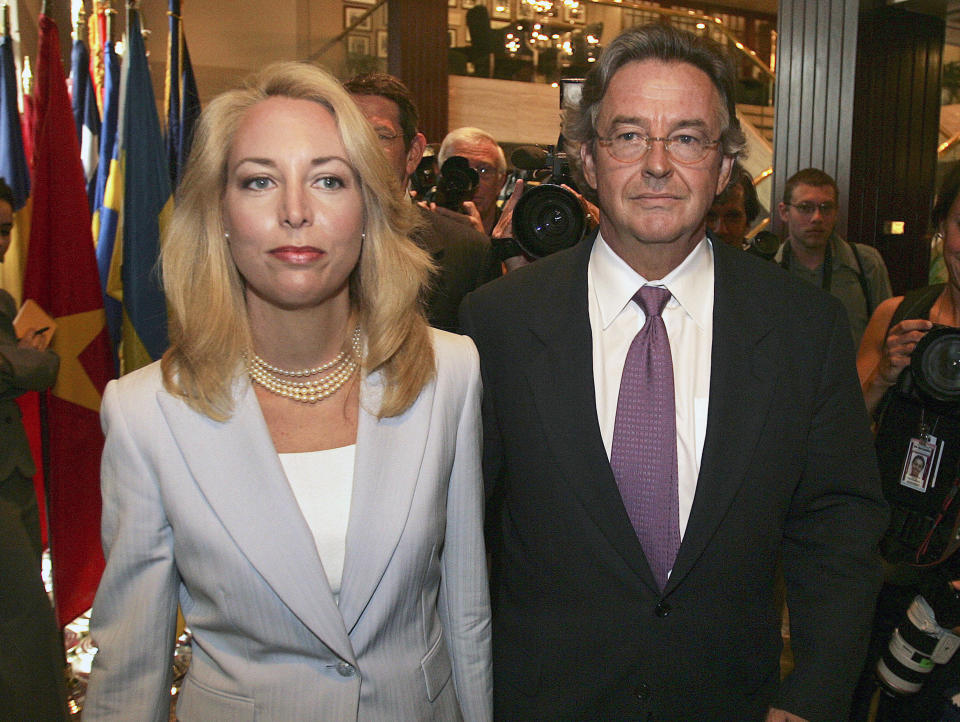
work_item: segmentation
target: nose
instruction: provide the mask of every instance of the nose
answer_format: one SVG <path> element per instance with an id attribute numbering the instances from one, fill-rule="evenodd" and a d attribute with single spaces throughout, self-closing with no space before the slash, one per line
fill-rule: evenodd
<path id="1" fill-rule="evenodd" d="M 313 213 L 308 191 L 299 185 L 292 184 L 287 187 L 283 196 L 282 224 L 287 227 L 295 229 L 312 224 L 313 218 Z"/>
<path id="2" fill-rule="evenodd" d="M 653 140 L 649 148 L 641 159 L 643 172 L 646 175 L 659 178 L 667 176 L 672 172 L 673 168 L 666 150 L 666 144 L 660 139 Z"/>

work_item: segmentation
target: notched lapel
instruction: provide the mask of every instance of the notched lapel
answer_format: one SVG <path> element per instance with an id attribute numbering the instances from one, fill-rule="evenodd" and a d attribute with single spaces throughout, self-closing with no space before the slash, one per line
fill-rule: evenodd
<path id="1" fill-rule="evenodd" d="M 675 587 L 690 570 L 709 542 L 742 484 L 751 465 L 756 445 L 760 442 L 770 403 L 780 370 L 777 360 L 782 346 L 782 331 L 777 329 L 773 313 L 761 315 L 749 310 L 758 302 L 757 289 L 746 276 L 750 269 L 728 266 L 729 260 L 722 252 L 715 252 L 715 279 L 714 322 L 709 412 L 699 478 L 688 524 L 667 589 Z"/>
<path id="2" fill-rule="evenodd" d="M 434 381 L 426 386 L 412 407 L 399 417 L 379 419 L 371 411 L 378 409 L 382 387 L 382 374 L 374 373 L 364 381 L 358 427 L 354 482 L 346 544 L 346 555 L 340 595 L 340 610 L 348 633 L 353 629 L 379 585 L 404 530 L 423 461 L 426 441 L 431 433 L 432 412 L 436 390 Z"/>
<path id="3" fill-rule="evenodd" d="M 559 274 L 556 280 L 556 298 L 568 299 L 565 308 L 551 307 L 532 314 L 531 332 L 541 341 L 542 351 L 532 355 L 526 374 L 550 451 L 560 466 L 563 480 L 568 482 L 587 513 L 631 570 L 653 588 L 657 586 L 622 501 L 601 437 L 597 415 L 593 370 L 592 340 L 588 309 L 586 270 L 592 243 L 582 244 L 567 276 Z"/>
<path id="4" fill-rule="evenodd" d="M 197 485 L 239 549 L 278 596 L 305 625 L 339 656 L 353 661 L 353 651 L 315 547 L 315 543 L 287 481 L 253 390 L 249 384 L 242 384 L 234 415 L 226 422 L 216 422 L 192 410 L 182 401 L 162 391 L 158 392 L 158 402 Z"/>

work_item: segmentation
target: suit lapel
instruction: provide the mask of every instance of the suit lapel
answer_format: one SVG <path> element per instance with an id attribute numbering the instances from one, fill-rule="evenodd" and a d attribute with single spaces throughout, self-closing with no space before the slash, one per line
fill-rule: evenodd
<path id="1" fill-rule="evenodd" d="M 578 245 L 552 279 L 555 290 L 548 307 L 532 310 L 530 328 L 539 345 L 527 366 L 527 377 L 548 444 L 563 473 L 560 477 L 579 499 L 584 509 L 631 570 L 656 590 L 656 584 L 625 509 L 604 448 L 597 417 L 593 369 L 592 338 L 588 310 L 587 271 L 592 239 Z"/>
<path id="2" fill-rule="evenodd" d="M 239 385 L 235 414 L 226 422 L 216 422 L 192 410 L 182 401 L 162 391 L 158 392 L 159 404 L 197 485 L 241 552 L 278 596 L 311 631 L 339 656 L 353 661 L 353 651 L 318 555 L 313 537 L 288 484 L 252 387 L 245 382 Z"/>
<path id="3" fill-rule="evenodd" d="M 774 314 L 757 314 L 755 308 L 758 301 L 756 289 L 749 278 L 750 270 L 730 256 L 736 252 L 719 243 L 714 243 L 715 277 L 714 319 L 709 409 L 706 435 L 695 496 L 687 527 L 667 589 L 675 587 L 692 568 L 715 532 L 748 472 L 754 449 L 759 442 L 778 373 L 777 361 L 780 338 L 775 331 Z"/>
<path id="4" fill-rule="evenodd" d="M 430 433 L 431 410 L 436 389 L 433 382 L 426 386 L 412 407 L 399 417 L 377 419 L 374 412 L 378 408 L 382 389 L 382 375 L 378 372 L 365 379 L 359 419 L 354 483 L 346 545 L 346 555 L 340 597 L 340 609 L 347 631 L 351 632 L 374 594 L 398 543 L 406 523 L 422 465 L 426 441 Z"/>

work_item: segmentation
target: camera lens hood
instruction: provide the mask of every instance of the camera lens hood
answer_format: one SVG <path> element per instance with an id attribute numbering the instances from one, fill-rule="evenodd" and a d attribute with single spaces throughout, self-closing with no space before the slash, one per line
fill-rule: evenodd
<path id="1" fill-rule="evenodd" d="M 936 325 L 919 341 L 911 355 L 911 362 L 910 366 L 914 380 L 918 389 L 931 398 L 939 401 L 954 403 L 960 401 L 960 328 Z"/>
<path id="2" fill-rule="evenodd" d="M 525 191 L 515 207 L 513 215 L 513 230 L 515 239 L 525 253 L 532 258 L 540 258 L 573 245 L 580 240 L 586 227 L 585 214 L 579 200 L 574 194 L 558 185 L 542 184 Z"/>

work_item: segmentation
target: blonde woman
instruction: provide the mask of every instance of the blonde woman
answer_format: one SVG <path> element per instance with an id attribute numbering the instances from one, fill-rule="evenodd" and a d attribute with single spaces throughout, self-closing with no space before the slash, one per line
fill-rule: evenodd
<path id="1" fill-rule="evenodd" d="M 491 709 L 489 605 L 484 562 L 478 423 L 480 385 L 476 351 L 469 339 L 428 329 L 418 299 L 431 269 L 429 258 L 407 238 L 415 217 L 385 161 L 376 136 L 337 82 L 320 68 L 287 62 L 270 67 L 211 103 L 202 117 L 161 260 L 170 314 L 171 347 L 162 361 L 110 384 L 104 397 L 103 536 L 107 565 L 94 605 L 92 635 L 99 649 L 92 671 L 84 719 L 168 719 L 172 645 L 178 601 L 193 635 L 193 659 L 176 708 L 180 720 L 490 719 Z"/>

